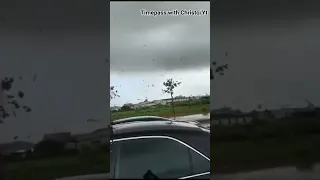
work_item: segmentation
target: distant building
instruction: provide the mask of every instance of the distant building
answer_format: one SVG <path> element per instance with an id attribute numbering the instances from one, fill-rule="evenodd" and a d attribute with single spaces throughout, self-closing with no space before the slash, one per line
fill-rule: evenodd
<path id="1" fill-rule="evenodd" d="M 133 103 L 127 103 L 122 106 L 129 107 L 131 109 L 135 108 L 134 107 Z"/>
<path id="2" fill-rule="evenodd" d="M 157 104 L 155 102 L 151 102 L 147 101 L 148 102 L 141 102 L 137 104 L 134 105 L 134 107 L 135 109 L 145 107 L 149 107 L 154 106 Z"/>
<path id="3" fill-rule="evenodd" d="M 34 146 L 34 144 L 29 142 L 21 141 L 14 141 L 16 142 L 6 143 L 0 144 L 0 153 L 3 155 L 20 154 L 21 154 L 23 157 L 26 152 L 31 151 L 32 153 Z"/>
<path id="4" fill-rule="evenodd" d="M 163 99 L 150 101 L 144 100 L 146 101 L 135 104 L 129 103 L 123 105 L 125 106 L 136 109 L 144 107 L 152 107 L 158 105 L 166 105 L 171 104 L 172 99 L 170 98 L 165 98 L 167 99 Z M 174 97 L 173 100 L 175 102 L 185 102 L 195 100 L 206 100 L 206 99 L 210 100 L 210 96 L 206 95 L 207 96 L 191 96 L 193 97 L 178 96 Z"/>
<path id="5" fill-rule="evenodd" d="M 56 133 L 44 134 L 42 141 L 43 139 L 43 141 L 48 140 L 57 141 L 55 142 L 60 142 L 64 143 L 69 142 L 72 140 L 71 133 L 72 132 L 60 132 Z"/>
<path id="6" fill-rule="evenodd" d="M 99 147 L 104 144 L 109 143 L 110 139 L 111 132 L 109 128 L 102 128 L 89 133 L 82 134 L 72 135 L 72 141 L 67 144 L 66 147 L 67 148 L 77 148 L 79 149 L 86 146 L 86 147 L 95 148 Z"/>
<path id="7" fill-rule="evenodd" d="M 110 110 L 113 111 L 117 111 L 121 109 L 122 108 L 118 106 L 117 106 L 110 107 Z"/>

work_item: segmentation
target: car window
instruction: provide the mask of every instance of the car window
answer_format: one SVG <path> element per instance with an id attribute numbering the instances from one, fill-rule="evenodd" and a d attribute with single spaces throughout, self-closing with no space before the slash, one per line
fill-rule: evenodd
<path id="1" fill-rule="evenodd" d="M 210 158 L 210 133 L 202 133 L 200 134 L 196 134 L 192 136 L 189 136 L 190 141 L 188 141 L 189 144 L 194 147 L 202 153 L 209 158 Z"/>
<path id="2" fill-rule="evenodd" d="M 187 147 L 175 141 L 169 139 L 159 138 L 151 138 L 149 139 L 140 139 L 121 141 L 115 142 L 117 145 L 119 158 L 117 160 L 115 174 L 115 178 L 119 179 L 126 178 L 137 178 L 142 179 L 144 178 L 149 179 L 153 177 L 160 178 L 177 178 L 191 175 L 192 173 L 191 165 L 190 160 L 189 151 Z"/>
<path id="3" fill-rule="evenodd" d="M 202 156 L 195 152 L 196 151 L 190 150 L 192 162 L 193 172 L 193 174 L 198 174 L 208 172 L 210 172 L 210 161 L 209 161 Z"/>

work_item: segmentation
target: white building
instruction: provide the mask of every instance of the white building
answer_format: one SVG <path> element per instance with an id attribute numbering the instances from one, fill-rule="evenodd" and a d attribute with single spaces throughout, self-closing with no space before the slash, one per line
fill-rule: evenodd
<path id="1" fill-rule="evenodd" d="M 149 107 L 154 106 L 157 104 L 154 102 L 141 102 L 139 103 L 134 105 L 135 110 L 137 108 Z"/>

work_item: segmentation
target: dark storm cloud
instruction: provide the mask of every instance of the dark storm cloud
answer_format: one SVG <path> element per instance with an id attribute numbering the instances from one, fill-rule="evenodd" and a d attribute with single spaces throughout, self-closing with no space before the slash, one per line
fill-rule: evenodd
<path id="1" fill-rule="evenodd" d="M 211 60 L 229 64 L 229 68 L 224 77 L 218 77 L 211 82 L 211 92 L 212 108 L 217 108 L 226 105 L 247 110 L 256 108 L 258 104 L 262 104 L 269 108 L 278 108 L 285 104 L 301 106 L 306 106 L 304 99 L 308 99 L 317 105 L 320 105 L 320 97 L 319 95 L 320 87 L 316 82 L 320 74 L 318 69 L 320 56 L 318 51 L 320 47 L 319 43 L 320 39 L 320 21 L 319 14 L 315 10 L 320 10 L 314 1 L 300 1 L 300 5 L 295 1 L 240 1 L 227 1 L 217 1 L 216 4 L 212 4 L 214 8 L 213 12 L 211 37 L 217 45 L 211 49 Z M 227 58 L 225 52 L 229 52 Z"/>
<path id="2" fill-rule="evenodd" d="M 319 8 L 320 2 L 316 0 L 308 0 L 303 2 L 299 0 L 243 0 L 239 1 L 235 0 L 216 0 L 210 4 L 211 8 L 212 8 L 211 19 L 214 25 L 220 24 L 231 25 L 235 25 L 252 24 L 256 26 L 260 26 L 269 25 L 269 23 L 276 23 L 280 24 L 284 23 L 289 24 L 301 19 L 306 19 L 312 17 L 319 17 L 320 15 Z"/>
<path id="3" fill-rule="evenodd" d="M 112 71 L 136 72 L 143 71 L 159 71 L 181 69 L 193 69 L 201 67 L 206 67 L 209 65 L 210 51 L 210 34 L 209 30 L 210 24 L 209 20 L 210 16 L 164 16 L 150 17 L 152 16 L 141 16 L 140 10 L 179 10 L 186 9 L 199 10 L 204 9 L 209 11 L 209 2 L 111 2 L 111 61 Z"/>
<path id="4" fill-rule="evenodd" d="M 31 32 L 45 32 L 58 31 L 63 34 L 67 31 L 73 31 L 77 33 L 81 31 L 94 31 L 96 32 L 106 30 L 108 27 L 107 19 L 109 19 L 107 11 L 108 5 L 109 2 L 101 0 L 90 1 L 82 0 L 75 0 L 65 1 L 61 0 L 55 1 L 51 0 L 47 1 L 35 0 L 30 1 L 18 0 L 5 0 L 0 2 L 0 26 L 2 30 L 7 30 L 11 31 L 15 29 L 26 33 Z"/>
<path id="5" fill-rule="evenodd" d="M 0 13 L 2 18 L 0 25 L 0 76 L 12 76 L 17 77 L 22 76 L 23 80 L 15 84 L 14 90 L 24 89 L 25 95 L 24 102 L 33 108 L 30 114 L 17 114 L 17 118 L 8 118 L 0 127 L 0 142 L 7 141 L 12 141 L 14 136 L 20 136 L 20 140 L 35 141 L 41 139 L 44 133 L 51 133 L 55 131 L 86 132 L 92 131 L 98 128 L 106 127 L 109 121 L 109 68 L 105 60 L 109 55 L 109 14 L 108 1 L 34 1 L 0 1 Z M 86 123 L 87 118 L 101 119 L 105 120 L 100 123 Z M 34 74 L 37 74 L 37 80 L 33 82 Z M 30 138 L 26 137 L 31 134 Z"/>

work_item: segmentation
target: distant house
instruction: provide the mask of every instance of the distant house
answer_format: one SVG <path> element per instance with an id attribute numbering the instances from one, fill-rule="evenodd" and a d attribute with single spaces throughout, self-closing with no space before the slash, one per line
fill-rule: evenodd
<path id="1" fill-rule="evenodd" d="M 205 100 L 210 100 L 210 96 L 208 95 L 204 96 L 201 96 L 200 99 Z"/>
<path id="2" fill-rule="evenodd" d="M 43 141 L 48 140 L 50 140 L 58 142 L 66 143 L 71 141 L 72 140 L 71 133 L 72 132 L 57 132 L 59 133 L 54 133 L 44 134 L 42 141 L 43 139 Z"/>
<path id="3" fill-rule="evenodd" d="M 83 147 L 97 148 L 104 144 L 109 143 L 110 139 L 111 131 L 109 128 L 103 128 L 94 131 L 90 133 L 80 134 L 72 135 L 72 141 L 67 144 L 66 147 L 67 148 L 71 149 L 75 148 L 79 149 Z"/>
<path id="4" fill-rule="evenodd" d="M 154 106 L 157 104 L 154 102 L 144 101 L 146 102 L 141 102 L 137 104 L 134 105 L 134 107 L 135 109 L 145 107 L 149 107 Z"/>
<path id="5" fill-rule="evenodd" d="M 189 101 L 189 98 L 187 97 L 175 97 L 174 99 L 173 97 L 173 102 L 178 102 Z M 172 103 L 172 99 L 170 98 L 166 98 L 168 99 L 162 99 L 161 101 L 165 102 L 165 104 L 171 104 Z"/>
<path id="6" fill-rule="evenodd" d="M 20 154 L 21 156 L 25 156 L 25 153 L 29 151 L 33 152 L 34 145 L 33 143 L 22 141 L 14 141 L 16 142 L 6 143 L 0 144 L 0 153 L 3 155 Z"/>
<path id="7" fill-rule="evenodd" d="M 189 97 L 181 96 L 177 96 L 174 98 L 174 102 L 181 102 L 188 101 L 191 99 Z"/>
<path id="8" fill-rule="evenodd" d="M 133 103 L 127 103 L 123 105 L 123 107 L 127 107 L 131 109 L 134 109 L 134 107 Z"/>
<path id="9" fill-rule="evenodd" d="M 122 108 L 118 106 L 117 106 L 110 107 L 110 110 L 113 111 L 117 111 L 121 109 Z"/>
<path id="10" fill-rule="evenodd" d="M 167 101 L 163 100 L 154 100 L 153 103 L 155 103 L 157 105 L 166 105 L 167 103 Z"/>

